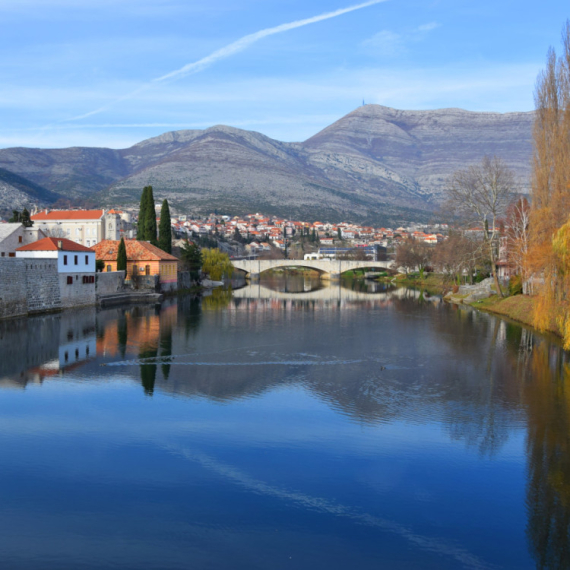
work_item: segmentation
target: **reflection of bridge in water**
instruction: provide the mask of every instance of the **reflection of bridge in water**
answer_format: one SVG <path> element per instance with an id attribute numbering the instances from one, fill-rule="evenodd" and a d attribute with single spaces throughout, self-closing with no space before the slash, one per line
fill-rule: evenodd
<path id="1" fill-rule="evenodd" d="M 359 269 L 394 269 L 394 263 L 391 261 L 364 261 L 321 259 L 319 260 L 232 260 L 232 264 L 235 269 L 245 272 L 247 276 L 253 280 L 257 280 L 261 273 L 275 269 L 282 268 L 292 268 L 296 267 L 310 269 L 317 271 L 323 277 L 327 277 L 333 280 L 338 280 L 342 273 Z"/>
<path id="2" fill-rule="evenodd" d="M 341 301 L 388 301 L 394 299 L 400 299 L 419 298 L 422 293 L 419 291 L 407 288 L 393 288 L 386 290 L 375 292 L 369 292 L 355 291 L 338 285 L 334 285 L 310 291 L 295 293 L 278 291 L 267 287 L 262 284 L 257 283 L 248 285 L 242 288 L 233 291 L 231 296 L 235 299 L 256 299 L 279 300 L 336 302 Z"/>

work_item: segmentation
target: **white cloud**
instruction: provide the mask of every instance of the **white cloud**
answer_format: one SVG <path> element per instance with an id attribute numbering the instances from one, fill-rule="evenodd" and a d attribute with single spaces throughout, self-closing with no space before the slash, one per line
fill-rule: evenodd
<path id="1" fill-rule="evenodd" d="M 421 25 L 418 27 L 418 31 L 422 32 L 426 32 L 431 31 L 441 26 L 440 25 L 440 24 L 436 22 L 432 22 L 427 24 Z"/>
<path id="2" fill-rule="evenodd" d="M 377 33 L 373 36 L 363 41 L 361 45 L 369 54 L 386 57 L 396 56 L 406 50 L 409 45 L 424 40 L 427 34 L 441 26 L 436 22 L 430 22 L 412 30 L 400 33 L 389 30 L 383 30 Z"/>

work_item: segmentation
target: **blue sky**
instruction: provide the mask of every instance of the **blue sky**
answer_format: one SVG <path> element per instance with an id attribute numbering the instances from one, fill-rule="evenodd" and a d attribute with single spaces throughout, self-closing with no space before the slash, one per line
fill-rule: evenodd
<path id="1" fill-rule="evenodd" d="M 156 81 L 247 36 L 263 30 L 361 4 L 367 0 L 5 0 L 0 0 L 0 147 L 21 146 L 42 147 L 97 146 L 123 148 L 166 131 L 226 124 L 259 132 L 286 141 L 302 141 L 359 106 L 363 100 L 402 109 L 426 109 L 458 107 L 476 111 L 527 111 L 533 109 L 533 87 L 550 45 L 558 49 L 562 25 L 570 15 L 568 0 L 517 0 L 387 0 L 330 18 L 264 37 L 195 71 Z"/>

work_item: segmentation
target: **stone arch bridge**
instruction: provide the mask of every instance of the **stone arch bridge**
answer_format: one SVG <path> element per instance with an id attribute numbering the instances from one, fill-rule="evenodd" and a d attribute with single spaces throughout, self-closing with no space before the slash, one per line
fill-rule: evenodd
<path id="1" fill-rule="evenodd" d="M 322 279 L 339 280 L 342 273 L 353 270 L 362 269 L 367 269 L 371 270 L 376 269 L 384 270 L 389 269 L 393 270 L 397 268 L 394 265 L 393 261 L 361 261 L 326 259 L 318 260 L 231 260 L 234 268 L 243 272 L 252 280 L 257 280 L 262 272 L 280 268 L 294 267 L 312 269 L 318 271 Z"/>

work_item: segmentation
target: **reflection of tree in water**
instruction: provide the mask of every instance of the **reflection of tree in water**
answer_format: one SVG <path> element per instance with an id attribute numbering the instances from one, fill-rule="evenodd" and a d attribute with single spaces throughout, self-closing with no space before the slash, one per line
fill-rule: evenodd
<path id="1" fill-rule="evenodd" d="M 168 380 L 170 372 L 170 365 L 172 353 L 172 324 L 169 322 L 160 327 L 160 346 L 161 368 L 163 375 L 165 381 Z"/>
<path id="2" fill-rule="evenodd" d="M 118 347 L 122 358 L 124 358 L 126 352 L 128 335 L 128 331 L 127 318 L 124 310 L 117 318 L 117 329 Z"/>
<path id="3" fill-rule="evenodd" d="M 232 298 L 232 288 L 224 289 L 220 288 L 212 289 L 211 295 L 207 296 L 202 299 L 202 306 L 204 310 L 217 310 L 225 308 L 230 305 Z"/>
<path id="4" fill-rule="evenodd" d="M 187 340 L 191 334 L 194 335 L 198 330 L 200 326 L 202 306 L 200 297 L 194 296 L 185 296 L 183 297 L 179 297 L 177 307 L 178 305 L 178 321 L 184 323 L 185 336 Z"/>
<path id="5" fill-rule="evenodd" d="M 146 395 L 153 396 L 156 379 L 156 373 L 157 369 L 156 360 L 158 353 L 157 335 L 152 334 L 148 334 L 145 341 L 140 344 L 139 359 L 151 359 L 150 362 L 140 365 L 141 382 Z M 138 327 L 142 326 L 140 320 L 144 320 L 144 327 L 150 333 L 154 327 L 159 326 L 159 321 L 156 317 L 160 314 L 160 308 L 156 307 L 154 315 L 147 314 L 143 319 L 139 319 Z"/>
<path id="6" fill-rule="evenodd" d="M 444 305 L 429 305 L 424 293 L 424 303 L 419 304 L 416 298 L 394 299 L 393 307 L 410 318 L 429 318 L 432 334 L 436 336 L 438 344 L 445 343 L 450 355 L 443 366 L 438 367 L 435 389 L 442 409 L 442 418 L 451 437 L 479 450 L 484 455 L 495 455 L 507 441 L 510 428 L 514 419 L 523 416 L 520 388 L 520 381 L 516 363 L 521 327 L 467 308 Z M 509 353 L 514 354 L 515 358 L 510 357 Z M 424 388 L 428 394 L 430 388 Z"/>
<path id="7" fill-rule="evenodd" d="M 566 353 L 544 341 L 535 348 L 530 359 L 532 378 L 525 386 L 524 397 L 528 413 L 528 439 L 527 444 L 529 467 L 527 490 L 528 523 L 527 530 L 531 551 L 538 568 L 559 569 L 570 569 L 570 390 L 567 384 L 570 380 L 570 367 Z"/>

